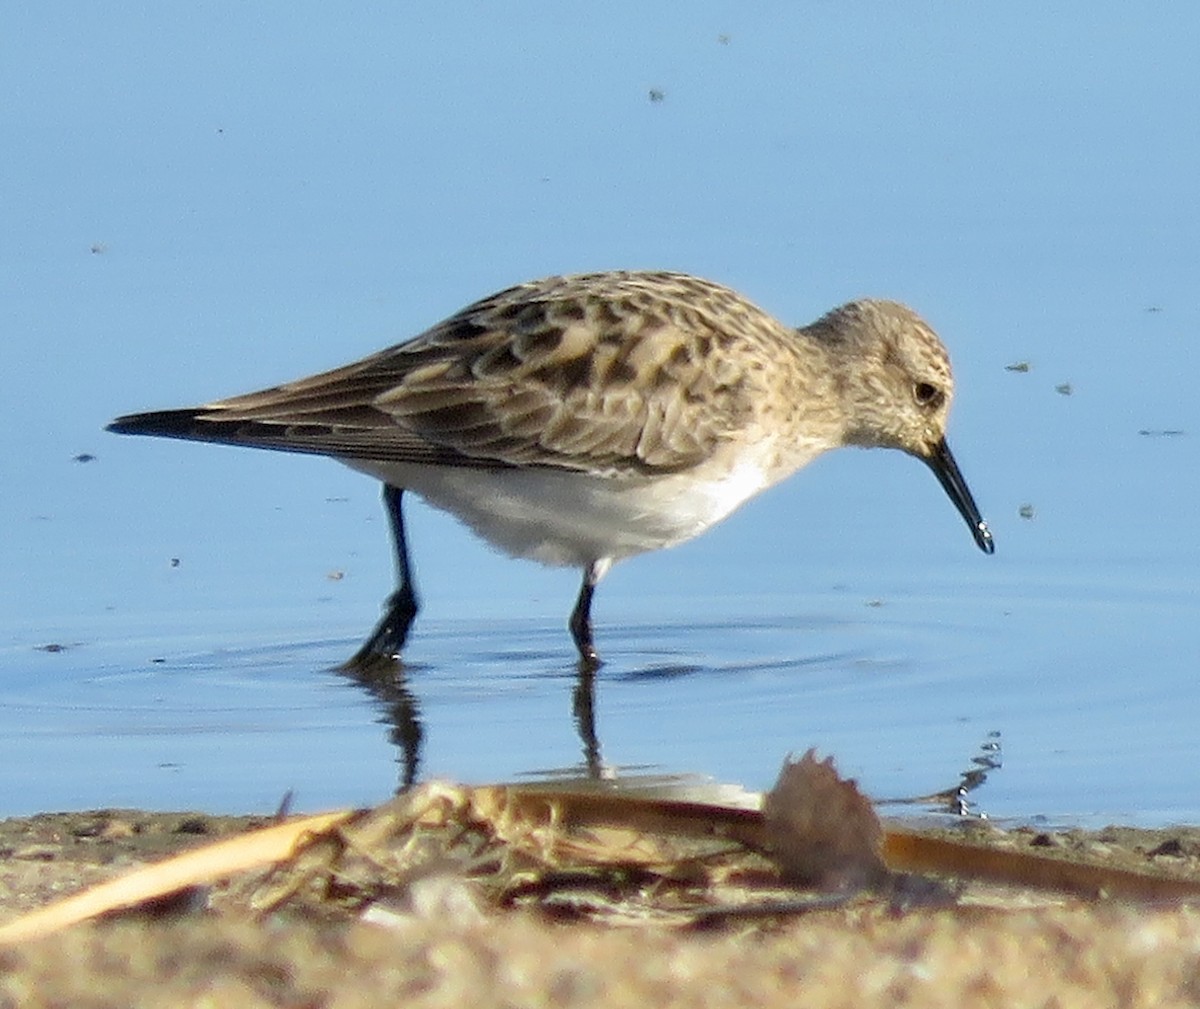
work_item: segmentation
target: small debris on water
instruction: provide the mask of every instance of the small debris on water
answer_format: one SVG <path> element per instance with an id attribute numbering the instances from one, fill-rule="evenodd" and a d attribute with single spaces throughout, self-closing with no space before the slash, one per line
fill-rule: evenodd
<path id="1" fill-rule="evenodd" d="M 1055 386 L 1055 390 L 1061 395 L 1068 396 L 1072 395 L 1073 391 L 1072 385 L 1069 383 L 1062 383 Z"/>
<path id="2" fill-rule="evenodd" d="M 81 464 L 85 464 L 96 460 L 97 457 L 93 454 L 85 452 L 77 454 L 73 458 L 73 462 Z"/>
<path id="3" fill-rule="evenodd" d="M 1019 515 L 1022 519 L 1031 520 L 1035 517 L 1035 509 L 1033 505 L 1029 503 L 1024 503 L 1019 507 L 1018 512 Z"/>
<path id="4" fill-rule="evenodd" d="M 1005 366 L 1005 370 L 1010 372 L 1027 373 L 1031 370 L 1031 363 L 1025 359 Z"/>

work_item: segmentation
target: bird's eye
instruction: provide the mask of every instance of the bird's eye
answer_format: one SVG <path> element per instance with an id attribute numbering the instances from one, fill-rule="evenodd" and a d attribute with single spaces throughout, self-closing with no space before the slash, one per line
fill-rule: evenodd
<path id="1" fill-rule="evenodd" d="M 919 382 L 914 385 L 914 398 L 918 405 L 934 409 L 940 407 L 944 401 L 945 395 L 939 388 L 932 384 L 924 382 Z"/>

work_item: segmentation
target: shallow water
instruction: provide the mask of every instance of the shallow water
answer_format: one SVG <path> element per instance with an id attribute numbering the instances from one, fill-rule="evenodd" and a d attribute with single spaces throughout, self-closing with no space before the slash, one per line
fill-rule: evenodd
<path id="1" fill-rule="evenodd" d="M 1167 822 L 1197 819 L 1197 796 L 1184 788 L 1195 743 L 1190 697 L 1196 643 L 1196 590 L 1153 582 L 1100 586 L 1088 578 L 1035 586 L 1010 583 L 975 556 L 962 529 L 962 564 L 897 570 L 866 592 L 847 563 L 805 572 L 841 580 L 825 590 L 771 595 L 753 587 L 777 565 L 738 566 L 730 595 L 666 594 L 663 582 L 612 577 L 598 603 L 598 639 L 606 659 L 593 684 L 595 743 L 580 733 L 572 645 L 561 618 L 519 616 L 511 610 L 571 603 L 570 583 L 482 552 L 484 590 L 503 591 L 505 572 L 564 584 L 561 601 L 521 594 L 493 603 L 496 616 L 439 618 L 432 598 L 412 635 L 407 665 L 371 690 L 336 669 L 358 643 L 354 636 L 315 637 L 313 624 L 345 623 L 348 608 L 333 599 L 287 615 L 250 606 L 235 618 L 225 609 L 189 615 L 190 635 L 163 634 L 164 616 L 134 635 L 119 608 L 61 641 L 61 652 L 10 646 L 0 704 L 0 790 L 9 813 L 107 804 L 269 811 L 291 790 L 298 809 L 380 801 L 405 777 L 406 761 L 419 760 L 418 774 L 481 782 L 590 770 L 611 777 L 699 773 L 758 789 L 769 786 L 784 755 L 816 746 L 878 799 L 904 799 L 952 789 L 986 744 L 998 744 L 1000 765 L 969 798 L 972 809 L 990 816 L 1049 822 Z M 671 553 L 629 564 L 689 585 L 723 567 L 717 555 L 762 528 L 748 521 L 671 564 Z M 420 725 L 420 746 L 403 746 L 414 722 Z M 941 809 L 945 804 L 924 801 L 898 811 Z"/>
<path id="2" fill-rule="evenodd" d="M 23 44 L 0 61 L 5 94 L 7 216 L 0 242 L 0 448 L 0 814 L 111 804 L 269 812 L 290 789 L 300 809 L 378 801 L 404 776 L 399 714 L 420 715 L 419 773 L 483 782 L 596 766 L 608 775 L 700 773 L 762 789 L 787 753 L 815 746 L 882 800 L 952 789 L 977 758 L 1000 762 L 969 801 L 988 816 L 1061 823 L 1200 821 L 1199 664 L 1200 334 L 1200 138 L 1178 121 L 1200 98 L 1192 48 L 1200 12 L 999 10 L 764 9 L 703 3 L 678 12 L 632 4 L 538 15 L 464 8 L 292 14 L 186 6 L 128 17 L 28 7 L 10 27 Z M 959 381 L 949 440 L 997 540 L 996 556 L 983 557 L 926 469 L 894 454 L 846 452 L 824 458 L 693 544 L 618 566 L 598 590 L 593 749 L 580 737 L 568 615 L 578 576 L 494 557 L 446 517 L 415 507 L 410 531 L 424 603 L 401 682 L 371 692 L 333 671 L 369 629 L 391 584 L 385 525 L 373 484 L 326 461 L 104 435 L 100 427 L 120 412 L 192 404 L 334 366 L 415 333 L 474 298 L 531 276 L 618 266 L 685 269 L 724 281 L 797 324 L 863 293 L 911 301 L 945 337 Z"/>

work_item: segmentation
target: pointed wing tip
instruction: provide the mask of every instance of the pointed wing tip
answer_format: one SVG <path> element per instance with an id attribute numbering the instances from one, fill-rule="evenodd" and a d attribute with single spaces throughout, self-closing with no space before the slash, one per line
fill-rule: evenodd
<path id="1" fill-rule="evenodd" d="M 110 433 L 160 436 L 167 437 L 195 437 L 197 410 L 183 409 L 139 413 L 120 416 L 104 427 Z"/>

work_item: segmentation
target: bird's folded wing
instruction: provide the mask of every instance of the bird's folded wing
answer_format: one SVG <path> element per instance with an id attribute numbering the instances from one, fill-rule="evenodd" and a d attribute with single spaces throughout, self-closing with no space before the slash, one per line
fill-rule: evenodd
<path id="1" fill-rule="evenodd" d="M 506 302 L 504 292 L 469 308 L 413 340 L 344 367 L 279 387 L 214 403 L 195 411 L 196 424 L 223 428 L 219 441 L 380 461 L 489 466 L 538 466 L 618 474 L 680 471 L 702 462 L 737 425 L 747 409 L 742 372 L 723 355 L 716 359 L 702 319 L 685 328 L 640 306 L 638 311 L 614 312 L 609 298 L 603 315 L 575 306 L 565 311 L 562 299 L 541 302 L 528 296 Z"/>

